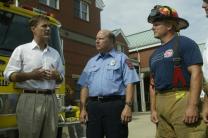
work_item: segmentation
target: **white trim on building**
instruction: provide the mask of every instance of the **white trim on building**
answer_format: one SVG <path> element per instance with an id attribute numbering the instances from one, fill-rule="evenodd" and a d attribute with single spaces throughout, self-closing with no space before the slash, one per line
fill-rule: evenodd
<path id="1" fill-rule="evenodd" d="M 96 0 L 96 7 L 100 9 L 100 10 L 104 10 L 103 9 L 105 6 L 103 1 L 101 0 Z"/>

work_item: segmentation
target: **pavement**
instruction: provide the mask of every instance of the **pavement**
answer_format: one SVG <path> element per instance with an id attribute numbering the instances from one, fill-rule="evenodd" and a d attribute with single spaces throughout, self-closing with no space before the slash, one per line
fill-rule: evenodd
<path id="1" fill-rule="evenodd" d="M 131 122 L 129 124 L 129 137 L 127 138 L 155 138 L 156 129 L 154 124 L 150 121 L 150 112 L 134 112 L 133 114 L 133 118 Z"/>
<path id="2" fill-rule="evenodd" d="M 150 120 L 150 113 L 148 112 L 135 112 L 134 111 L 132 120 L 129 124 L 129 137 L 127 138 L 155 138 L 155 126 Z M 86 138 L 84 132 L 85 134 L 85 130 L 83 126 L 80 129 L 80 125 L 78 126 L 74 126 L 70 128 L 66 127 L 63 128 L 62 138 Z M 75 133 L 72 135 L 71 136 L 73 130 Z"/>

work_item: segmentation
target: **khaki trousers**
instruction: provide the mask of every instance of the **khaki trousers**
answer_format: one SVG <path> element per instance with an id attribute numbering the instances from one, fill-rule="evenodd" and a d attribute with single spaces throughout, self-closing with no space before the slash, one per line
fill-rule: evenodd
<path id="1" fill-rule="evenodd" d="M 19 98 L 16 110 L 17 116 L 17 124 L 19 132 L 19 138 L 56 138 L 57 133 L 58 121 L 58 110 L 57 105 L 58 107 L 57 100 L 55 94 L 51 95 L 51 94 L 36 94 L 22 93 Z"/>
<path id="2" fill-rule="evenodd" d="M 182 91 L 177 91 L 175 92 L 168 92 L 163 94 L 159 93 L 156 94 L 156 107 L 158 115 L 159 121 L 158 125 L 157 126 L 157 131 L 156 138 L 208 138 L 208 136 L 206 136 L 207 131 L 207 127 L 203 121 L 201 115 L 198 122 L 194 124 L 188 125 L 184 123 L 183 124 L 183 119 L 187 104 L 187 102 L 188 92 Z M 201 105 L 200 103 L 199 110 L 201 114 Z"/>

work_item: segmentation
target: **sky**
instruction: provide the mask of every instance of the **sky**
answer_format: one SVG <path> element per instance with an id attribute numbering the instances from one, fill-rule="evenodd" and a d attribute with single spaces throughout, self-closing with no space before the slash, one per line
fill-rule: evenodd
<path id="1" fill-rule="evenodd" d="M 103 0 L 103 1 L 105 5 L 104 9 L 101 12 L 101 28 L 104 29 L 108 29 L 113 30 L 118 29 L 122 29 L 122 30 L 126 36 L 129 35 L 147 30 L 151 29 L 152 25 L 147 22 L 147 18 L 152 8 L 156 5 L 166 5 L 171 7 L 172 8 L 176 9 L 177 13 L 178 13 L 179 17 L 186 19 L 189 23 L 189 27 L 187 29 L 183 30 L 180 31 L 180 35 L 184 35 L 192 39 L 198 43 L 203 43 L 207 41 L 208 37 L 208 18 L 206 18 L 204 9 L 200 8 L 202 7 L 202 0 Z"/>

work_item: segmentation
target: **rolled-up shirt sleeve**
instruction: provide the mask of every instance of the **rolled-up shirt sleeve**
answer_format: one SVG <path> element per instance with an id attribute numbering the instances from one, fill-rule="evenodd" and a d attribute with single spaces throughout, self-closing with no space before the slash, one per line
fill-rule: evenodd
<path id="1" fill-rule="evenodd" d="M 22 70 L 22 66 L 21 63 L 22 65 L 21 48 L 19 47 L 17 47 L 12 54 L 6 67 L 4 71 L 4 78 L 9 81 L 10 75 L 15 72 L 18 72 Z"/>

